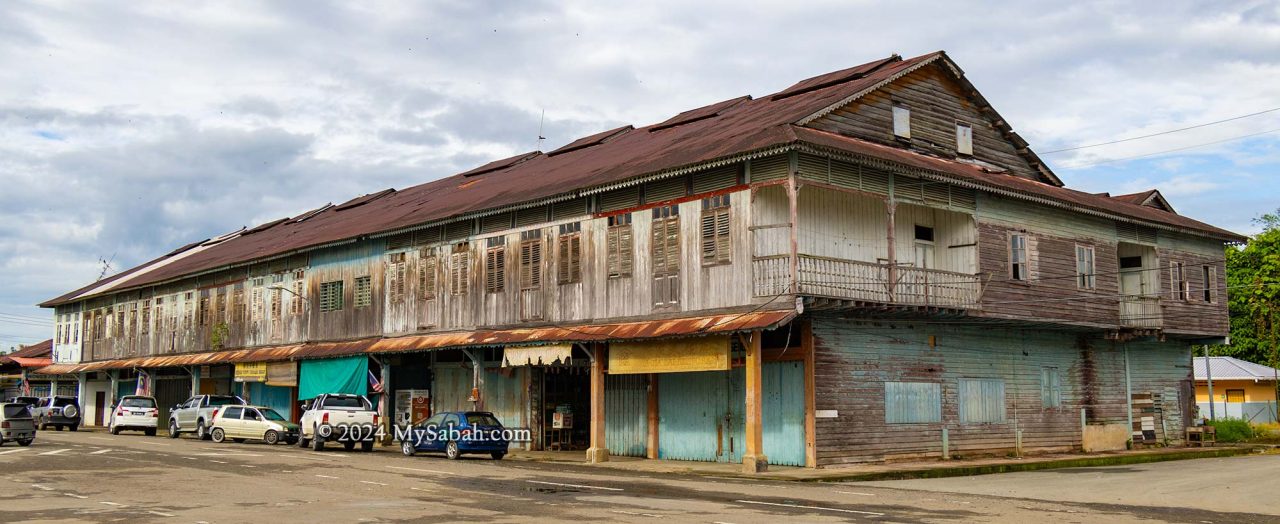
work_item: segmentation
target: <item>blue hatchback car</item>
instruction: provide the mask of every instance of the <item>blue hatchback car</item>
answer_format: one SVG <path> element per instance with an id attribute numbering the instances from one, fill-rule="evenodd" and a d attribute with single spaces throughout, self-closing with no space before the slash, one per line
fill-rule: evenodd
<path id="1" fill-rule="evenodd" d="M 466 454 L 489 454 L 494 460 L 500 460 L 506 455 L 509 445 L 508 435 L 504 427 L 492 413 L 486 412 L 466 411 L 468 412 L 445 412 L 436 414 L 425 421 L 413 427 L 401 437 L 402 452 L 409 457 L 419 452 L 442 452 L 450 459 L 457 459 Z"/>

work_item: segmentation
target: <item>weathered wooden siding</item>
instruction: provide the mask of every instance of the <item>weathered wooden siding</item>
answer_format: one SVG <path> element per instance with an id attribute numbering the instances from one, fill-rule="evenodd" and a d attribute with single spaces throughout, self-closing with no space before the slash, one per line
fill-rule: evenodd
<path id="1" fill-rule="evenodd" d="M 948 428 L 952 455 L 1012 452 L 1018 428 L 1023 431 L 1023 451 L 1078 449 L 1080 445 L 1082 408 L 1089 423 L 1126 423 L 1124 348 L 1115 342 L 1065 332 L 1024 330 L 980 325 L 948 326 L 909 322 L 863 323 L 822 315 L 814 318 L 817 410 L 837 410 L 838 417 L 817 419 L 818 464 L 826 465 L 911 456 L 941 456 L 941 429 Z M 1187 374 L 1189 347 L 1185 342 L 1130 342 L 1130 369 L 1134 394 L 1175 387 Z M 941 384 L 941 423 L 885 423 L 885 382 L 925 382 Z M 1005 417 L 1002 423 L 961 423 L 959 417 L 959 379 L 1003 379 L 1005 386 Z M 1058 370 L 1063 377 L 1061 407 L 1044 407 L 1041 380 L 1044 367 Z"/>
<path id="2" fill-rule="evenodd" d="M 1119 303 L 1116 297 L 1119 292 L 1118 261 L 1115 242 L 1094 238 L 1067 238 L 1028 228 L 987 223 L 979 223 L 980 269 L 989 280 L 984 293 L 981 315 L 1100 325 L 1116 325 L 1119 321 Z M 1009 236 L 1015 233 L 1027 235 L 1029 279 L 1025 281 L 1013 280 L 1010 271 Z M 1076 244 L 1092 246 L 1095 250 L 1097 273 L 1094 290 L 1078 287 L 1076 276 Z"/>

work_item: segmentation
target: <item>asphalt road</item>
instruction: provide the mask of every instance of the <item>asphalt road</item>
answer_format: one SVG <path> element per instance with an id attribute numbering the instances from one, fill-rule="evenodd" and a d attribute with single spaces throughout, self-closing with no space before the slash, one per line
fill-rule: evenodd
<path id="1" fill-rule="evenodd" d="M 46 521 L 175 521 L 179 522 L 424 521 L 506 522 L 544 520 L 643 522 L 655 521 L 748 523 L 788 521 L 937 522 L 1130 522 L 1135 520 L 1182 522 L 1280 522 L 1280 516 L 1252 513 L 1147 504 L 1141 497 L 1073 502 L 1050 489 L 1045 493 L 981 493 L 980 485 L 998 486 L 1013 475 L 958 478 L 955 488 L 906 483 L 811 484 L 639 473 L 594 467 L 476 458 L 453 461 L 433 456 L 404 457 L 390 447 L 367 453 L 334 450 L 319 453 L 284 445 L 215 443 L 128 434 L 41 432 L 32 447 L 0 446 L 0 522 Z M 1089 490 L 1088 476 L 1060 473 L 1077 493 Z M 1145 479 L 1182 476 L 1177 466 L 1141 476 Z M 1192 495 L 1210 500 L 1222 484 L 1202 486 Z M 1241 468 L 1233 462 L 1222 464 L 1224 478 Z M 1129 492 L 1144 489 L 1141 482 L 1124 488 Z M 1258 462 L 1263 469 L 1276 467 L 1274 462 Z M 1195 461 L 1174 463 L 1191 469 Z M 1108 482 L 1098 490 L 1115 490 Z"/>

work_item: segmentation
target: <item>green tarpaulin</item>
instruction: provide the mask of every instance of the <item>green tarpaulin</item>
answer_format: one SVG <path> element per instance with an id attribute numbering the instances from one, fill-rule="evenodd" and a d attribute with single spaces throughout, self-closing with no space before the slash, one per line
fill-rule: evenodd
<path id="1" fill-rule="evenodd" d="M 319 360 L 305 360 L 301 362 L 298 395 L 298 400 L 308 400 L 322 394 L 353 394 L 366 395 L 368 386 L 368 358 L 364 355 L 343 358 Z"/>

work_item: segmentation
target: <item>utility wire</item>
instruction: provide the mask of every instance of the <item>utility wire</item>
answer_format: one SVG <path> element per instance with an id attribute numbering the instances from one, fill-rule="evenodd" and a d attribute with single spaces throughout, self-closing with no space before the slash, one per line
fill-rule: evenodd
<path id="1" fill-rule="evenodd" d="M 1078 169 L 1116 162 L 1120 162 L 1153 156 L 1169 153 L 1181 151 L 1243 139 L 1278 132 L 1280 132 L 1280 128 L 1238 136 L 1225 139 L 1155 152 L 1132 156 L 1105 160 L 1077 165 L 1071 166 L 1065 166 L 1064 169 Z"/>
<path id="2" fill-rule="evenodd" d="M 1039 153 L 1041 155 L 1045 155 L 1090 148 L 1120 143 L 1175 133 L 1242 119 L 1273 112 L 1280 111 L 1280 108 L 1273 108 L 1257 112 L 1230 118 L 1195 125 L 1176 129 L 1139 136 L 1098 143 L 1053 150 Z"/>

